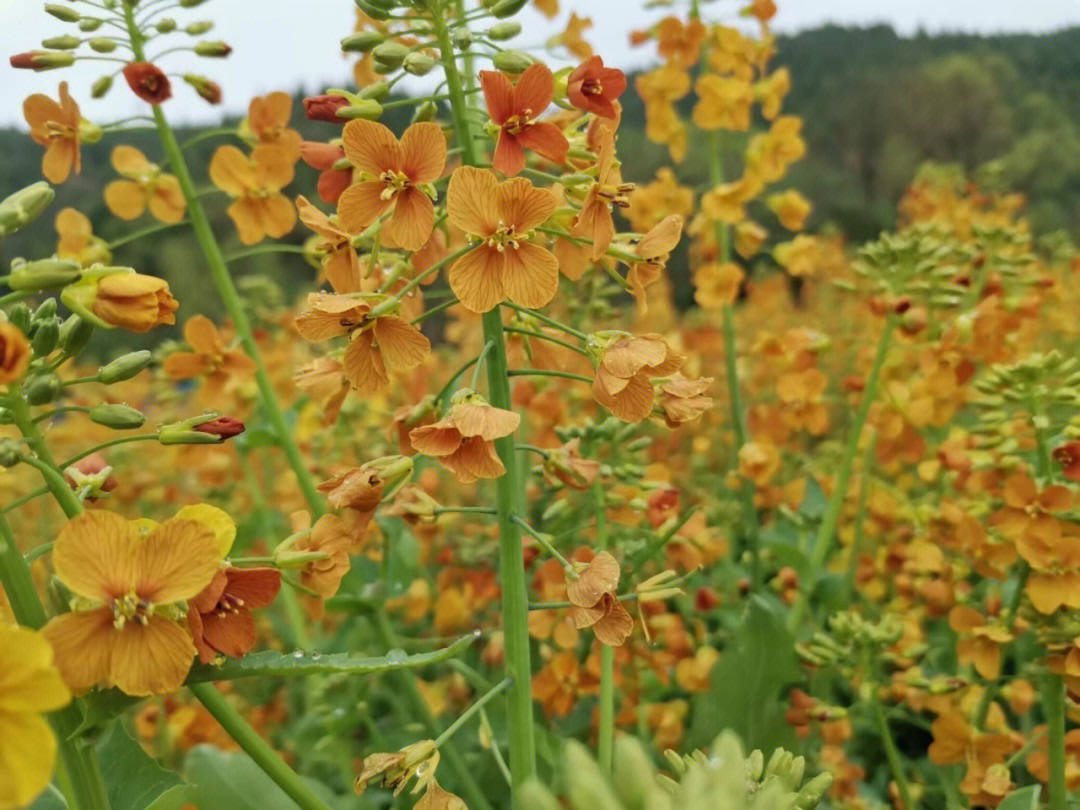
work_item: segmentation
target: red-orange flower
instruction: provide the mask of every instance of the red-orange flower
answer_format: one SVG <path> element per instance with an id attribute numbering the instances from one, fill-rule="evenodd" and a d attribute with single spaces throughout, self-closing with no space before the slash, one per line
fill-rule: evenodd
<path id="1" fill-rule="evenodd" d="M 135 62 L 124 66 L 123 74 L 129 86 L 138 97 L 151 104 L 157 105 L 171 97 L 171 84 L 166 74 L 154 64 L 147 62 Z"/>
<path id="2" fill-rule="evenodd" d="M 551 301 L 558 288 L 558 263 L 554 255 L 546 249 L 529 241 L 531 231 L 548 219 L 556 207 L 556 198 L 549 190 L 536 188 L 527 179 L 513 179 L 499 183 L 491 171 L 462 166 L 452 174 L 447 193 L 447 207 L 450 223 L 481 241 L 474 249 L 457 260 L 449 271 L 448 280 L 453 292 L 467 309 L 474 312 L 485 312 L 507 299 L 525 307 L 541 307 Z"/>
<path id="3" fill-rule="evenodd" d="M 201 661 L 208 664 L 220 654 L 236 658 L 242 657 L 255 645 L 257 634 L 252 610 L 266 607 L 272 603 L 280 589 L 281 573 L 275 568 L 257 568 L 243 569 L 229 567 L 218 571 L 211 583 L 188 603 L 187 622 Z"/>
<path id="4" fill-rule="evenodd" d="M 342 132 L 345 156 L 361 172 L 362 180 L 346 189 L 338 200 L 339 217 L 347 229 L 358 234 L 392 207 L 394 212 L 382 227 L 383 241 L 389 246 L 415 251 L 423 247 L 431 234 L 434 222 L 434 210 L 431 198 L 422 186 L 432 183 L 443 173 L 446 156 L 446 143 L 440 127 L 429 122 L 415 124 L 406 129 L 400 140 L 384 125 L 363 119 L 349 121 Z"/>
<path id="5" fill-rule="evenodd" d="M 479 75 L 488 110 L 493 122 L 500 128 L 493 161 L 494 168 L 510 176 L 518 174 L 525 166 L 524 148 L 529 149 L 557 164 L 564 164 L 569 145 L 561 130 L 555 124 L 535 120 L 550 106 L 554 92 L 554 78 L 549 68 L 536 62 L 525 70 L 514 85 L 505 74 L 495 71 L 481 71 Z"/>
<path id="6" fill-rule="evenodd" d="M 311 141 L 303 141 L 300 148 L 301 158 L 310 167 L 320 172 L 317 184 L 317 189 L 320 199 L 329 204 L 336 205 L 341 195 L 352 181 L 352 170 L 334 168 L 338 161 L 346 156 L 342 147 Z"/>
<path id="7" fill-rule="evenodd" d="M 627 84 L 625 75 L 620 69 L 604 67 L 602 57 L 595 55 L 585 61 L 568 76 L 567 96 L 571 104 L 578 108 L 612 120 L 618 117 L 615 102 L 625 91 Z"/>

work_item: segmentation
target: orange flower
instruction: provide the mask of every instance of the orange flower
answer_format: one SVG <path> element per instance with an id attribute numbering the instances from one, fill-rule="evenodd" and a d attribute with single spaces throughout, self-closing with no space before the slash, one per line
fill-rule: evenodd
<path id="1" fill-rule="evenodd" d="M 697 268 L 693 275 L 695 290 L 694 299 L 703 309 L 720 309 L 727 305 L 733 304 L 737 298 L 745 275 L 738 263 L 730 262 L 710 263 Z"/>
<path id="2" fill-rule="evenodd" d="M 291 116 L 292 98 L 289 94 L 277 91 L 262 97 L 254 97 L 249 104 L 248 115 L 240 130 L 250 132 L 258 145 L 270 145 L 279 146 L 294 162 L 300 158 L 302 138 L 297 131 L 288 127 Z"/>
<path id="3" fill-rule="evenodd" d="M 220 654 L 235 658 L 241 657 L 253 648 L 258 637 L 252 610 L 266 607 L 273 602 L 280 588 L 282 574 L 274 568 L 259 568 L 241 569 L 229 567 L 218 571 L 211 582 L 188 603 L 187 623 L 202 663 L 210 663 Z"/>
<path id="4" fill-rule="evenodd" d="M 556 198 L 549 190 L 536 188 L 527 179 L 513 179 L 499 183 L 491 171 L 462 166 L 452 174 L 447 193 L 447 207 L 450 223 L 481 241 L 474 249 L 457 260 L 449 271 L 448 278 L 452 290 L 466 308 L 474 312 L 485 312 L 507 299 L 526 307 L 541 307 L 551 301 L 557 291 L 559 276 L 557 260 L 551 252 L 529 241 L 532 230 L 549 218 L 556 207 Z"/>
<path id="5" fill-rule="evenodd" d="M 313 205 L 303 195 L 296 198 L 296 206 L 301 222 L 321 237 L 315 244 L 315 252 L 320 257 L 323 273 L 336 293 L 358 292 L 361 286 L 360 267 L 358 256 L 352 242 L 353 235 Z"/>
<path id="6" fill-rule="evenodd" d="M 556 655 L 532 677 L 532 696 L 540 703 L 548 717 L 568 715 L 576 705 L 578 696 L 584 693 L 595 691 L 598 679 L 587 670 L 582 670 L 574 652 L 570 650 L 564 650 Z"/>
<path id="7" fill-rule="evenodd" d="M 257 243 L 267 236 L 279 238 L 290 232 L 295 224 L 296 213 L 291 203 L 280 191 L 292 181 L 294 174 L 293 160 L 281 147 L 266 145 L 256 147 L 249 157 L 234 146 L 226 145 L 218 148 L 210 162 L 209 175 L 213 183 L 232 197 L 233 201 L 227 211 L 237 228 L 241 242 L 248 245 Z"/>
<path id="8" fill-rule="evenodd" d="M 572 231 L 573 236 L 591 238 L 590 258 L 595 262 L 603 255 L 615 234 L 615 229 L 612 217 L 612 205 L 624 208 L 630 206 L 626 194 L 633 189 L 633 184 L 622 184 L 619 165 L 615 158 L 614 133 L 610 127 L 601 127 L 597 152 L 596 179 L 587 192 Z"/>
<path id="9" fill-rule="evenodd" d="M 316 142 L 304 141 L 300 146 L 301 157 L 307 165 L 320 172 L 317 184 L 317 190 L 320 198 L 327 204 L 336 205 L 341 195 L 352 181 L 353 172 L 351 168 L 340 169 L 335 168 L 339 160 L 345 159 L 344 150 L 338 146 Z"/>
<path id="10" fill-rule="evenodd" d="M 349 381 L 345 378 L 343 367 L 338 361 L 328 357 L 321 357 L 297 371 L 294 377 L 294 383 L 310 398 L 322 406 L 322 424 L 331 424 L 335 422 L 350 388 Z"/>
<path id="11" fill-rule="evenodd" d="M 567 585 L 568 600 L 572 603 L 571 614 L 575 626 L 580 630 L 590 626 L 601 643 L 611 646 L 621 646 L 633 630 L 633 620 L 615 593 L 620 576 L 620 565 L 610 553 L 601 550 Z"/>
<path id="12" fill-rule="evenodd" d="M 593 385 L 593 397 L 619 419 L 629 422 L 641 422 L 652 412 L 654 393 L 651 377 L 672 375 L 684 363 L 684 358 L 673 353 L 659 335 L 632 336 L 626 335 L 615 339 L 602 349 Z"/>
<path id="13" fill-rule="evenodd" d="M 713 404 L 712 398 L 704 395 L 713 382 L 712 378 L 687 379 L 676 373 L 669 379 L 659 384 L 659 406 L 668 427 L 674 430 L 679 425 L 698 420 L 705 411 L 711 409 Z"/>
<path id="14" fill-rule="evenodd" d="M 137 521 L 129 521 L 112 512 L 92 511 L 69 520 L 61 530 L 51 554 L 57 578 L 76 595 L 76 610 L 53 618 L 42 631 L 55 650 L 57 666 L 69 687 L 80 693 L 97 684 L 114 685 L 129 695 L 163 694 L 177 690 L 184 681 L 197 649 L 178 618 L 182 610 L 175 605 L 195 596 L 216 576 L 222 552 L 214 532 L 205 523 L 175 517 L 147 531 Z"/>
<path id="15" fill-rule="evenodd" d="M 154 64 L 147 62 L 136 62 L 126 65 L 123 69 L 123 74 L 129 86 L 139 98 L 153 105 L 158 105 L 171 97 L 171 84 L 166 74 Z"/>
<path id="16" fill-rule="evenodd" d="M 699 99 L 692 112 L 693 121 L 699 128 L 709 131 L 722 129 L 736 131 L 745 131 L 750 128 L 753 93 L 750 84 L 738 78 L 726 78 L 711 74 L 706 74 L 698 79 L 695 85 L 695 91 Z"/>
<path id="17" fill-rule="evenodd" d="M 74 208 L 69 207 L 61 210 L 57 215 L 55 225 L 59 238 L 56 250 L 57 256 L 78 262 L 80 266 L 87 267 L 95 263 L 108 264 L 112 258 L 106 242 L 93 234 L 91 222 L 85 215 Z"/>
<path id="18" fill-rule="evenodd" d="M 104 328 L 118 327 L 137 333 L 144 333 L 157 326 L 176 323 L 174 313 L 179 306 L 169 291 L 168 283 L 162 279 L 119 268 L 103 268 L 100 274 L 92 267 L 82 281 L 66 286 L 61 295 L 62 301 L 70 308 Z"/>
<path id="19" fill-rule="evenodd" d="M 646 307 L 646 288 L 657 281 L 662 274 L 670 253 L 679 242 L 682 232 L 682 218 L 676 215 L 667 217 L 655 226 L 638 241 L 633 252 L 637 259 L 629 261 L 629 268 L 626 280 L 631 293 L 637 302 L 638 310 L 644 314 Z"/>
<path id="20" fill-rule="evenodd" d="M 207 389 L 212 392 L 219 392 L 232 378 L 247 376 L 253 373 L 255 366 L 250 357 L 240 348 L 228 349 L 217 328 L 209 319 L 202 315 L 195 315 L 186 322 L 184 328 L 184 337 L 193 352 L 175 352 L 164 359 L 163 368 L 164 372 L 174 379 L 180 380 L 201 376 L 205 377 Z"/>
<path id="21" fill-rule="evenodd" d="M 69 94 L 66 81 L 59 84 L 59 103 L 42 94 L 32 94 L 23 103 L 24 116 L 30 128 L 31 139 L 46 148 L 42 163 L 42 173 L 49 182 L 56 184 L 64 183 L 73 169 L 77 174 L 81 171 L 80 130 L 81 121 L 79 107 Z"/>
<path id="22" fill-rule="evenodd" d="M 0 321 L 0 384 L 10 383 L 20 379 L 26 373 L 31 357 L 30 344 L 26 337 L 20 329 L 9 321 Z"/>
<path id="23" fill-rule="evenodd" d="M 525 166 L 524 149 L 529 149 L 559 165 L 564 164 L 569 146 L 567 139 L 559 128 L 552 123 L 535 120 L 550 106 L 554 92 L 554 78 L 549 68 L 541 63 L 534 63 L 525 70 L 514 85 L 504 73 L 493 71 L 481 71 L 479 75 L 489 114 L 496 125 L 500 128 L 493 161 L 494 168 L 509 176 L 517 175 Z"/>
<path id="24" fill-rule="evenodd" d="M 113 181 L 106 186 L 104 194 L 106 205 L 113 214 L 125 220 L 137 219 L 149 207 L 150 213 L 157 219 L 166 223 L 177 223 L 184 217 L 186 202 L 175 176 L 162 173 L 158 166 L 148 161 L 142 152 L 131 146 L 121 145 L 114 148 L 111 157 L 112 167 L 126 179 Z"/>
<path id="25" fill-rule="evenodd" d="M 424 188 L 439 178 L 445 166 L 446 142 L 440 126 L 429 122 L 415 124 L 406 129 L 399 141 L 388 127 L 373 121 L 359 119 L 348 122 L 343 131 L 344 154 L 361 174 L 361 181 L 347 188 L 338 199 L 338 211 L 342 224 L 353 233 L 360 233 L 392 207 L 394 211 L 381 230 L 387 245 L 410 251 L 420 250 L 429 239 L 434 224 L 433 189 Z"/>
<path id="26" fill-rule="evenodd" d="M 310 293 L 307 300 L 307 308 L 296 320 L 297 329 L 306 340 L 317 342 L 340 336 L 349 336 L 350 342 L 343 359 L 343 370 L 346 377 L 362 394 L 371 394 L 382 388 L 389 380 L 387 370 L 404 370 L 418 366 L 430 351 L 430 342 L 418 329 L 396 315 L 383 315 L 371 318 L 371 303 L 355 296 L 324 293 Z"/>
<path id="27" fill-rule="evenodd" d="M 337 515 L 329 514 L 318 519 L 314 526 L 310 526 L 310 517 L 305 511 L 292 514 L 292 528 L 296 534 L 276 549 L 274 555 L 280 566 L 289 566 L 292 555 L 322 554 L 322 558 L 305 562 L 300 569 L 300 583 L 306 588 L 315 591 L 318 596 L 305 599 L 308 610 L 314 618 L 321 618 L 324 611 L 323 601 L 337 593 L 341 580 L 350 568 L 349 550 L 355 545 L 355 537 L 344 520 Z"/>
<path id="28" fill-rule="evenodd" d="M 949 626 L 961 636 L 957 644 L 957 653 L 958 661 L 961 665 L 972 664 L 982 677 L 992 681 L 999 677 L 1001 666 L 1001 647 L 1012 639 L 1012 633 L 1003 626 L 988 623 L 978 611 L 970 607 L 959 605 L 952 607 L 949 616 Z"/>
<path id="29" fill-rule="evenodd" d="M 688 68 L 696 63 L 700 55 L 701 47 L 707 33 L 704 24 L 698 19 L 694 18 L 685 23 L 677 17 L 669 16 L 661 20 L 656 29 L 659 54 L 666 59 Z"/>
<path id="30" fill-rule="evenodd" d="M 465 388 L 453 396 L 450 410 L 444 418 L 432 424 L 418 427 L 410 431 L 410 441 L 417 452 L 435 457 L 463 483 L 470 483 L 480 478 L 498 478 L 507 472 L 494 447 L 494 440 L 514 433 L 520 423 L 520 416 L 516 413 L 491 406 L 478 394 Z"/>
<path id="31" fill-rule="evenodd" d="M 604 67 L 602 58 L 597 55 L 589 58 L 571 73 L 567 79 L 567 99 L 577 108 L 612 120 L 617 117 L 615 102 L 625 91 L 627 84 L 625 75 L 620 69 Z"/>

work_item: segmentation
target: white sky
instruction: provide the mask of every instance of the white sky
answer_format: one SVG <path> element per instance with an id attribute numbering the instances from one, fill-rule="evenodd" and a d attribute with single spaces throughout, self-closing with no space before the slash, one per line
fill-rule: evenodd
<path id="1" fill-rule="evenodd" d="M 208 38 L 222 39 L 233 45 L 233 54 L 225 60 L 197 59 L 187 54 L 168 55 L 162 63 L 169 73 L 187 70 L 203 73 L 221 84 L 225 91 L 224 109 L 242 112 L 251 96 L 278 89 L 293 91 L 300 84 L 311 93 L 339 83 L 351 73 L 338 48 L 338 41 L 351 30 L 355 10 L 351 0 L 217 0 L 192 10 L 177 9 L 173 13 L 180 24 L 201 19 L 214 19 L 218 25 Z M 787 33 L 829 22 L 864 26 L 883 22 L 891 24 L 901 33 L 953 31 L 984 33 L 1015 32 L 1044 32 L 1080 24 L 1080 0 L 801 0 L 776 0 L 780 9 L 774 27 Z M 75 27 L 52 18 L 42 10 L 43 0 L 0 0 L 0 126 L 22 123 L 21 100 L 31 92 L 45 92 L 55 97 L 58 81 L 67 80 L 86 117 L 102 124 L 146 111 L 123 84 L 122 76 L 104 100 L 89 99 L 89 86 L 100 73 L 85 66 L 39 73 L 13 70 L 7 63 L 8 55 L 40 47 L 41 38 L 76 32 Z M 511 46 L 535 48 L 563 29 L 571 8 L 595 21 L 586 38 L 610 64 L 629 69 L 649 60 L 650 48 L 628 48 L 628 33 L 672 12 L 666 8 L 644 10 L 639 0 L 561 0 L 561 14 L 552 22 L 530 8 L 520 17 L 525 31 Z M 174 96 L 165 109 L 174 122 L 212 122 L 219 119 L 222 110 L 209 107 L 185 85 L 174 82 Z M 741 0 L 719 0 L 707 8 L 710 16 L 721 16 L 742 6 Z M 120 65 L 100 61 L 92 66 L 105 73 Z M 172 35 L 165 44 L 187 39 L 186 35 Z"/>

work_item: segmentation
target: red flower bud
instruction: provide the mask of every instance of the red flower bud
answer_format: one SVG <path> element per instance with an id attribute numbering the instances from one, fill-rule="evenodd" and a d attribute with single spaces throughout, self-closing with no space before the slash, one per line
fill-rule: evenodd
<path id="1" fill-rule="evenodd" d="M 244 432 L 245 426 L 243 422 L 233 417 L 227 416 L 223 416 L 192 427 L 193 430 L 218 436 L 225 440 Z"/>
<path id="2" fill-rule="evenodd" d="M 307 119 L 321 121 L 329 123 L 344 124 L 346 119 L 339 118 L 335 113 L 341 108 L 349 106 L 350 102 L 346 97 L 339 95 L 321 95 L 317 96 L 304 98 L 303 103 Z"/>
<path id="3" fill-rule="evenodd" d="M 171 97 L 171 86 L 168 78 L 164 72 L 154 64 L 147 62 L 136 62 L 126 65 L 122 71 L 129 85 L 138 97 L 152 104 L 159 104 Z"/>

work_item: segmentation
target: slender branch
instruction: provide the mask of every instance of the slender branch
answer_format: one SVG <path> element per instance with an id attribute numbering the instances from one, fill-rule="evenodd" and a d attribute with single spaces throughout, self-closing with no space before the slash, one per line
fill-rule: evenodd
<path id="1" fill-rule="evenodd" d="M 505 678 L 477 700 L 456 719 L 434 742 L 437 748 L 451 738 L 455 733 L 492 699 L 503 692 L 512 682 L 510 678 Z"/>

